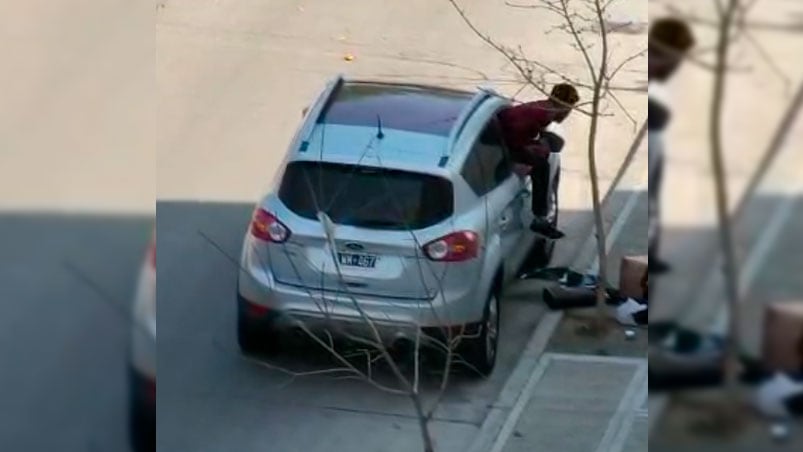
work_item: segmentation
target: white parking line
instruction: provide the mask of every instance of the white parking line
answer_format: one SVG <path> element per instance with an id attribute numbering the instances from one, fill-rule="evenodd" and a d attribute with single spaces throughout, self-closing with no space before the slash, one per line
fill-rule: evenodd
<path id="1" fill-rule="evenodd" d="M 606 236 L 606 254 L 610 252 L 615 242 L 633 211 L 637 204 L 639 196 L 646 193 L 646 184 L 640 184 L 636 189 L 631 192 L 627 200 L 625 205 L 616 220 L 612 225 Z M 595 256 L 589 268 L 589 273 L 597 273 L 599 269 L 599 255 L 595 252 Z M 590 238 L 593 245 L 597 238 L 592 234 Z"/>
<path id="2" fill-rule="evenodd" d="M 796 193 L 790 194 L 779 202 L 757 241 L 750 251 L 740 274 L 740 294 L 745 294 L 751 287 L 760 269 L 762 269 L 772 247 L 777 241 L 794 212 L 793 207 L 798 198 L 796 195 L 801 193 L 803 186 L 798 179 Z M 729 311 L 727 303 L 721 303 L 713 324 L 713 332 L 726 333 L 729 320 Z M 740 300 L 744 301 L 745 297 L 740 296 Z"/>
<path id="3" fill-rule="evenodd" d="M 641 409 L 647 389 L 647 359 L 599 356 L 595 355 L 580 355 L 549 353 L 544 353 L 518 399 L 489 452 L 502 452 L 514 430 L 533 393 L 551 364 L 556 361 L 614 364 L 634 367 L 635 371 L 620 401 L 614 414 L 608 422 L 608 426 L 595 451 L 600 452 L 621 452 L 632 430 L 633 422 L 637 417 L 643 418 L 647 416 L 646 410 Z"/>
<path id="4" fill-rule="evenodd" d="M 616 413 L 610 421 L 607 429 L 595 452 L 618 452 L 622 451 L 632 430 L 634 420 L 644 395 L 647 391 L 647 363 L 646 359 L 642 359 L 621 401 Z"/>
<path id="5" fill-rule="evenodd" d="M 501 452 L 510 436 L 515 428 L 516 424 L 528 402 L 535 386 L 541 379 L 550 363 L 549 357 L 543 356 L 535 370 L 534 370 L 509 414 L 497 438 L 492 447 L 491 452 Z"/>

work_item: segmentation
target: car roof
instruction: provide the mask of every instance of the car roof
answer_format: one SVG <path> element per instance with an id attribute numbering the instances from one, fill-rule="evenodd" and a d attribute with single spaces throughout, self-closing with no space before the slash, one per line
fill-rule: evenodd
<path id="1" fill-rule="evenodd" d="M 333 94 L 331 99 L 317 119 L 317 124 L 332 124 L 371 127 L 376 128 L 381 122 L 382 128 L 442 136 L 448 136 L 460 114 L 472 99 L 473 93 L 465 91 L 421 85 L 363 81 L 347 81 Z"/>
<path id="2" fill-rule="evenodd" d="M 449 169 L 445 168 L 450 156 L 450 149 L 464 130 L 465 123 L 477 113 L 477 108 L 485 99 L 497 96 L 497 104 L 502 100 L 492 91 L 485 90 L 486 97 L 479 96 L 477 92 L 417 84 L 351 80 L 346 81 L 339 76 L 321 96 L 318 102 L 324 102 L 316 117 L 307 117 L 297 151 L 291 160 L 323 161 L 410 170 L 442 175 L 449 175 Z"/>
<path id="3" fill-rule="evenodd" d="M 382 167 L 439 174 L 446 174 L 445 170 L 439 166 L 447 141 L 447 137 L 385 128 L 382 139 L 377 139 L 377 129 L 373 127 L 342 125 L 319 125 L 308 139 L 307 151 L 298 154 L 293 160 L 322 161 L 354 165 Z"/>

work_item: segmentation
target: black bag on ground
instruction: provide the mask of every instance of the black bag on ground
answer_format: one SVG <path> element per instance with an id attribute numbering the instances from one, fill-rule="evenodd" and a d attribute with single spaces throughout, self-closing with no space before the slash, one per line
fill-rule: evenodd
<path id="1" fill-rule="evenodd" d="M 558 286 L 543 289 L 543 300 L 551 310 L 559 310 L 577 308 L 593 307 L 596 303 L 596 296 L 594 288 L 584 287 L 573 287 Z"/>

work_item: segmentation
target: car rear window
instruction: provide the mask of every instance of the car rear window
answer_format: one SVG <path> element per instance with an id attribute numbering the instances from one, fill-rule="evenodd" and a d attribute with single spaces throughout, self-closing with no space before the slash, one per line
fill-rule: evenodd
<path id="1" fill-rule="evenodd" d="M 443 178 L 430 175 L 396 170 L 318 162 L 293 162 L 288 165 L 279 189 L 279 199 L 293 212 L 305 218 L 316 219 L 318 209 L 326 212 L 335 223 L 376 229 L 421 229 L 439 223 L 453 214 L 453 192 L 451 182 Z"/>

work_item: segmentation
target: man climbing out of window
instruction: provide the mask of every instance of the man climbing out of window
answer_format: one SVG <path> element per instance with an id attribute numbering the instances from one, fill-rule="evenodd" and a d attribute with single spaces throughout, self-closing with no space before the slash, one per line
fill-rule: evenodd
<path id="1" fill-rule="evenodd" d="M 532 181 L 533 192 L 532 201 L 532 211 L 535 217 L 530 226 L 531 230 L 552 239 L 564 238 L 564 233 L 551 223 L 547 217 L 549 206 L 549 177 L 550 173 L 549 156 L 551 152 L 559 152 L 563 141 L 557 136 L 545 130 L 552 122 L 559 123 L 565 120 L 573 107 L 579 100 L 577 90 L 570 84 L 562 83 L 554 86 L 548 99 L 524 103 L 504 109 L 498 116 L 502 132 L 513 161 L 530 167 L 529 173 Z"/>
<path id="2" fill-rule="evenodd" d="M 677 71 L 686 55 L 695 44 L 695 39 L 689 26 L 684 21 L 674 18 L 661 18 L 651 24 L 648 40 L 648 77 L 649 81 L 648 92 L 648 148 L 649 182 L 648 194 L 649 202 L 649 224 L 648 233 L 649 247 L 648 251 L 650 273 L 661 274 L 670 270 L 670 265 L 659 257 L 660 232 L 660 196 L 662 184 L 664 163 L 664 133 L 671 116 L 665 85 Z"/>

